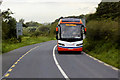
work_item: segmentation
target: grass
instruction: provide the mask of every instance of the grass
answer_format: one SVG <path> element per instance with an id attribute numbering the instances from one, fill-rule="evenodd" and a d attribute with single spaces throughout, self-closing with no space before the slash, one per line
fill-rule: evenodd
<path id="1" fill-rule="evenodd" d="M 94 49 L 89 49 L 87 48 L 91 46 L 87 44 L 89 43 L 86 43 L 86 41 L 85 41 L 86 45 L 85 43 L 84 49 L 85 52 L 90 55 L 102 61 L 115 67 L 120 69 L 119 62 L 119 58 L 118 53 L 120 50 L 118 49 L 117 48 L 117 44 L 113 44 L 110 42 L 105 42 L 107 43 L 102 42 L 104 43 L 100 42 L 97 42 L 97 45 L 96 43 L 93 45 L 96 45 L 92 48 Z"/>
<path id="2" fill-rule="evenodd" d="M 94 57 L 99 59 L 100 60 L 104 62 L 120 69 L 119 60 L 119 55 L 118 55 L 119 53 L 117 52 L 120 52 L 119 47 L 119 38 L 120 38 L 118 34 L 119 34 L 118 31 L 118 22 L 114 21 L 107 19 L 109 20 L 95 21 L 89 21 L 87 24 L 87 32 L 86 39 L 84 41 L 84 48 L 83 50 L 88 54 Z"/>
<path id="3" fill-rule="evenodd" d="M 20 43 L 12 43 L 9 41 L 3 41 L 2 44 L 2 54 L 10 51 L 21 47 L 34 44 L 48 41 L 53 40 L 55 40 L 55 38 L 47 37 L 22 37 L 22 42 Z"/>

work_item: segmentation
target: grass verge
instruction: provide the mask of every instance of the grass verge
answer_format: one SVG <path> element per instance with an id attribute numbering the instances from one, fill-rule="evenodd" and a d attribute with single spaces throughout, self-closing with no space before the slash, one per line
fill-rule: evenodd
<path id="1" fill-rule="evenodd" d="M 34 44 L 48 41 L 53 40 L 55 40 L 55 38 L 47 37 L 22 37 L 22 41 L 19 43 L 12 43 L 9 41 L 3 41 L 2 44 L 2 54 L 10 51 L 21 47 Z"/>
<path id="2" fill-rule="evenodd" d="M 106 63 L 120 69 L 119 62 L 119 57 L 118 53 L 120 50 L 118 49 L 117 48 L 117 44 L 113 44 L 110 42 L 101 43 L 103 42 L 97 42 L 97 45 L 96 43 L 92 43 L 94 44 L 94 48 L 93 46 L 92 49 L 88 49 L 91 47 L 89 46 L 93 44 L 90 43 L 90 45 L 87 41 L 87 44 L 85 40 L 86 45 L 85 43 L 84 50 L 85 52 L 90 55 Z"/>

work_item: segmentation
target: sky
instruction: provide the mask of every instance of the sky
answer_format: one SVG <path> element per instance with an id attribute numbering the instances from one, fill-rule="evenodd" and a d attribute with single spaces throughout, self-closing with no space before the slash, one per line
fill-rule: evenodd
<path id="1" fill-rule="evenodd" d="M 22 18 L 25 19 L 25 22 L 32 21 L 36 21 L 40 23 L 49 23 L 55 21 L 55 19 L 57 19 L 62 16 L 62 17 L 73 16 L 78 16 L 82 14 L 86 14 L 93 13 L 96 11 L 96 8 L 101 1 L 102 0 L 3 0 L 3 2 L 1 6 L 1 10 L 4 11 L 2 10 L 7 10 L 9 7 L 14 14 L 13 13 L 13 17 L 14 17 L 18 20 Z"/>

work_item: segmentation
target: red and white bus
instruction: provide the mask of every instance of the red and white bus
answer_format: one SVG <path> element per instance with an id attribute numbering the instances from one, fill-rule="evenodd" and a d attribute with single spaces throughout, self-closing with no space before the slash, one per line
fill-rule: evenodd
<path id="1" fill-rule="evenodd" d="M 87 33 L 86 32 L 85 22 L 84 22 L 85 20 L 84 19 L 70 18 L 63 18 L 65 19 L 60 19 L 60 20 L 56 28 L 56 34 L 57 44 L 57 48 L 58 52 L 63 51 L 77 51 L 81 52 L 83 49 L 83 34 Z"/>

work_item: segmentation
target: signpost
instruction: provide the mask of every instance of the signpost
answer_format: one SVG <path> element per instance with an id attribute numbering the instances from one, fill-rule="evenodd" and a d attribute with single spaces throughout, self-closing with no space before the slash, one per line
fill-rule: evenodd
<path id="1" fill-rule="evenodd" d="M 17 22 L 19 23 L 16 23 L 16 31 L 17 37 L 18 39 L 20 35 L 24 35 L 22 34 L 23 30 L 22 27 L 23 29 L 23 27 L 21 22 Z"/>

